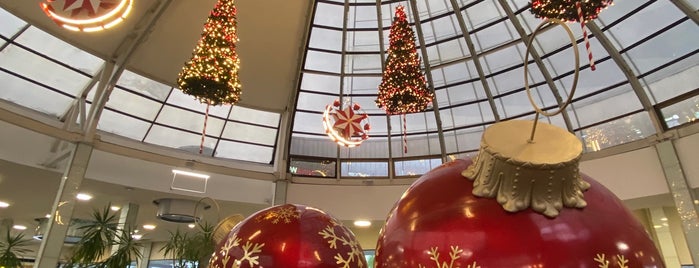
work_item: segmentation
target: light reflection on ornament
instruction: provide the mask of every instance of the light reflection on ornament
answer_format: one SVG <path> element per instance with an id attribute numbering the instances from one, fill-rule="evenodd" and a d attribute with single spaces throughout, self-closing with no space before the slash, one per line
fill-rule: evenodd
<path id="1" fill-rule="evenodd" d="M 83 19 L 78 19 L 64 16 L 56 12 L 56 9 L 52 6 L 58 1 L 47 1 L 50 3 L 40 3 L 40 6 L 47 16 L 52 19 L 55 23 L 64 28 L 72 31 L 93 32 L 104 30 L 113 27 L 126 19 L 132 8 L 133 0 L 121 0 L 118 5 L 106 13 L 96 17 L 90 17 Z"/>

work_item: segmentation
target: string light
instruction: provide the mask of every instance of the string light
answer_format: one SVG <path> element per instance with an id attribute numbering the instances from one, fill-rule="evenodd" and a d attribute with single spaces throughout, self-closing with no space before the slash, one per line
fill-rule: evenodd
<path id="1" fill-rule="evenodd" d="M 212 105 L 235 104 L 240 100 L 241 86 L 238 77 L 238 73 L 240 62 L 236 52 L 236 45 L 238 41 L 236 16 L 237 10 L 233 0 L 219 0 L 211 12 L 204 26 L 202 36 L 194 50 L 192 58 L 187 62 L 178 76 L 177 82 L 181 90 L 186 94 L 194 96 L 200 102 Z"/>
<path id="2" fill-rule="evenodd" d="M 390 29 L 388 55 L 386 61 L 386 68 L 383 73 L 382 81 L 379 87 L 379 93 L 376 102 L 377 106 L 385 110 L 387 114 L 403 114 L 420 112 L 424 111 L 431 102 L 433 98 L 433 94 L 428 90 L 425 77 L 420 68 L 420 62 L 415 43 L 415 36 L 408 22 L 403 6 L 399 5 L 396 9 L 394 21 Z"/>
<path id="3" fill-rule="evenodd" d="M 576 3 L 581 3 L 583 22 L 586 22 L 597 18 L 599 13 L 604 9 L 613 4 L 613 0 L 533 0 L 531 3 L 531 7 L 530 11 L 538 18 L 557 19 L 564 21 L 573 22 L 575 21 L 580 22 L 580 17 L 577 10 Z"/>

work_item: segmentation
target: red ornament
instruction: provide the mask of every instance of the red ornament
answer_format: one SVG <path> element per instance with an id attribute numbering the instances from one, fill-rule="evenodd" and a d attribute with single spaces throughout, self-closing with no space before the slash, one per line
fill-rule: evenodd
<path id="1" fill-rule="evenodd" d="M 349 104 L 344 107 L 339 104 L 340 100 L 334 100 L 333 106 L 327 105 L 323 117 L 323 125 L 327 135 L 334 141 L 343 146 L 352 147 L 360 145 L 364 140 L 368 139 L 368 132 L 370 128 L 369 123 L 364 121 L 368 121 L 368 115 L 360 110 L 361 106 L 356 103 Z"/>
<path id="2" fill-rule="evenodd" d="M 287 204 L 265 209 L 254 214 L 237 224 L 217 246 L 208 267 L 216 268 L 261 267 L 338 267 L 357 268 L 368 267 L 362 249 L 351 231 L 341 224 L 338 220 L 318 209 L 301 205 Z"/>
<path id="3" fill-rule="evenodd" d="M 513 267 L 601 267 L 616 268 L 639 267 L 665 267 L 661 257 L 645 230 L 615 196 L 603 186 L 587 176 L 580 174 L 592 186 L 584 193 L 587 206 L 581 209 L 573 208 L 563 209 L 556 218 L 550 218 L 528 209 L 514 213 L 504 211 L 496 199 L 475 197 L 472 193 L 474 183 L 460 174 L 472 161 L 460 159 L 445 164 L 425 174 L 410 187 L 394 207 L 379 237 L 375 261 L 375 268 L 391 267 L 490 268 Z"/>

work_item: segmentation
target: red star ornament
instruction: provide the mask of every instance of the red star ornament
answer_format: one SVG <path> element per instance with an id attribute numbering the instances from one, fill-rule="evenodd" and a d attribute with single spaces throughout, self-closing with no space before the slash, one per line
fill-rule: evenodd
<path id="1" fill-rule="evenodd" d="M 333 115 L 335 122 L 333 126 L 344 138 L 348 139 L 357 134 L 362 134 L 363 130 L 361 126 L 361 121 L 369 117 L 365 114 L 356 114 L 352 107 L 348 107 L 344 108 L 346 109 L 334 111 Z"/>

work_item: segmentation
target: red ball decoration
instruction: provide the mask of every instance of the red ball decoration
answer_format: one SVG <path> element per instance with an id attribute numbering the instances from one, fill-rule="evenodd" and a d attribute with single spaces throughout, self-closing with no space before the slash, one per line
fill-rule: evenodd
<path id="1" fill-rule="evenodd" d="M 340 105 L 341 104 L 339 99 L 337 99 L 333 102 L 333 106 L 335 107 L 339 107 Z"/>
<path id="2" fill-rule="evenodd" d="M 369 131 L 371 128 L 369 124 L 365 124 L 363 128 L 365 129 L 363 130 Z"/>
<path id="3" fill-rule="evenodd" d="M 556 218 L 550 218 L 528 209 L 514 213 L 505 211 L 495 199 L 477 197 L 472 194 L 473 182 L 460 174 L 473 161 L 460 159 L 447 163 L 425 174 L 411 186 L 393 208 L 381 233 L 378 241 L 375 262 L 377 268 L 390 267 L 491 268 L 514 267 L 597 267 L 618 268 L 643 267 L 665 267 L 661 257 L 644 228 L 612 193 L 602 185 L 585 175 L 580 175 L 592 186 L 583 194 L 588 205 L 583 209 L 564 208 Z"/>
<path id="4" fill-rule="evenodd" d="M 341 224 L 338 220 L 318 209 L 301 205 L 285 204 L 262 210 L 250 216 L 236 225 L 217 246 L 208 266 L 213 268 L 266 267 L 343 267 L 349 268 L 362 267 L 368 267 L 361 247 L 351 231 Z"/>
<path id="5" fill-rule="evenodd" d="M 355 103 L 353 105 L 353 109 L 356 110 L 362 109 L 361 108 L 361 106 L 359 104 Z"/>

